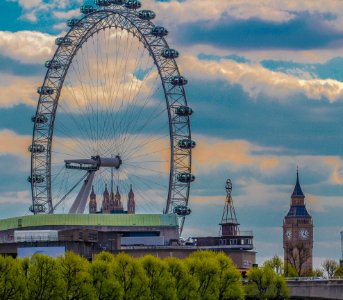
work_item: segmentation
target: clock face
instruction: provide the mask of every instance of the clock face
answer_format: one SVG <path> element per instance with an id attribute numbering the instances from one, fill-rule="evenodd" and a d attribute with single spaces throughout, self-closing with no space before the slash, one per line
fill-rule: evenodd
<path id="1" fill-rule="evenodd" d="M 309 238 L 309 231 L 306 229 L 301 229 L 299 232 L 299 238 L 303 240 L 305 240 Z"/>
<path id="2" fill-rule="evenodd" d="M 290 240 L 292 237 L 292 231 L 289 229 L 288 229 L 285 234 L 287 239 Z"/>

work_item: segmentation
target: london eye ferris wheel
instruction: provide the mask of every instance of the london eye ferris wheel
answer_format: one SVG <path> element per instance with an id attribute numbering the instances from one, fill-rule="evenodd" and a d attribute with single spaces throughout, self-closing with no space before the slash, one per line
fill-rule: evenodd
<path id="1" fill-rule="evenodd" d="M 195 178 L 191 171 L 191 153 L 196 143 L 191 139 L 190 120 L 193 110 L 188 106 L 184 87 L 188 80 L 180 74 L 176 61 L 179 56 L 178 51 L 169 47 L 165 39 L 168 33 L 166 28 L 154 25 L 155 12 L 141 9 L 140 0 L 95 0 L 95 6 L 85 4 L 80 8 L 82 18 L 68 20 L 69 30 L 65 36 L 56 39 L 57 49 L 52 58 L 45 63 L 47 70 L 42 86 L 37 89 L 39 97 L 36 113 L 32 118 L 34 124 L 32 142 L 29 148 L 31 155 L 31 174 L 27 180 L 31 183 L 32 195 L 31 212 L 35 214 L 55 212 L 69 206 L 69 213 L 84 213 L 91 187 L 100 192 L 108 184 L 124 193 L 133 185 L 141 203 L 139 211 L 174 213 L 179 214 L 182 227 L 185 216 L 191 212 L 188 206 L 190 184 Z"/>

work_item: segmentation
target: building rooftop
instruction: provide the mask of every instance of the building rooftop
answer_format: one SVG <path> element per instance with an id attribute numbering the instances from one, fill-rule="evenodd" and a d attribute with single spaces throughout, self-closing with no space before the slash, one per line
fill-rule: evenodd
<path id="1" fill-rule="evenodd" d="M 0 230 L 14 229 L 19 227 L 23 228 L 28 227 L 35 227 L 49 225 L 65 225 L 88 226 L 178 226 L 177 216 L 174 214 L 100 214 L 41 214 L 39 215 L 33 215 L 23 216 L 0 220 Z"/>
<path id="2" fill-rule="evenodd" d="M 291 197 L 293 198 L 294 197 L 305 197 L 305 196 L 302 191 L 299 180 L 299 174 L 297 169 L 297 177 L 295 186 Z"/>

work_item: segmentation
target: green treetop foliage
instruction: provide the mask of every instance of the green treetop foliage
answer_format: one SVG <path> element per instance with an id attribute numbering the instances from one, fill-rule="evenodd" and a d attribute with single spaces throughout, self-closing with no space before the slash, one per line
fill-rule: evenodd
<path id="1" fill-rule="evenodd" d="M 225 254 L 208 251 L 197 251 L 185 259 L 169 258 L 163 260 L 150 255 L 139 258 L 134 258 L 124 253 L 119 254 L 115 256 L 109 253 L 103 252 L 96 255 L 93 261 L 89 262 L 85 259 L 71 252 L 67 252 L 64 257 L 60 257 L 56 259 L 39 254 L 35 254 L 32 258 L 18 259 L 0 256 L 0 300 L 18 300 L 83 300 L 129 300 L 133 299 L 146 300 L 156 299 L 177 300 L 244 299 L 244 289 L 242 288 L 241 275 L 230 259 Z M 274 287 L 278 285 L 277 281 L 273 281 Z"/>
<path id="2" fill-rule="evenodd" d="M 115 259 L 116 263 L 114 266 L 114 276 L 123 290 L 123 300 L 138 299 L 148 299 L 147 279 L 144 274 L 144 271 L 140 263 L 140 259 L 135 259 L 128 255 L 124 253 L 119 253 Z"/>
<path id="3" fill-rule="evenodd" d="M 123 299 L 123 289 L 115 277 L 114 270 L 117 268 L 114 258 L 110 253 L 102 252 L 95 257 L 95 259 L 90 266 L 90 273 L 96 297 L 96 299 L 101 300 L 108 300 Z"/>
<path id="4" fill-rule="evenodd" d="M 59 264 L 60 270 L 60 274 L 64 284 L 65 288 L 64 299 L 73 300 L 80 300 L 84 299 L 86 300 L 94 298 L 94 291 L 90 274 L 89 273 L 89 262 L 85 259 L 79 256 L 72 252 L 67 252 L 65 257 L 61 257 L 57 260 Z"/>
<path id="5" fill-rule="evenodd" d="M 335 260 L 331 259 L 327 259 L 322 262 L 322 266 L 327 276 L 327 278 L 332 278 L 334 275 L 336 271 L 339 267 L 339 265 Z"/>
<path id="6" fill-rule="evenodd" d="M 246 291 L 247 299 L 289 299 L 289 291 L 287 287 L 286 282 L 283 276 L 276 274 L 272 267 L 266 265 L 264 266 L 250 269 L 247 273 L 247 280 Z"/>
<path id="7" fill-rule="evenodd" d="M 220 269 L 217 262 L 215 257 L 215 253 L 208 251 L 199 251 L 191 254 L 185 261 L 188 268 L 190 274 L 198 280 L 199 284 L 197 291 L 201 299 L 218 299 L 219 295 L 219 275 Z"/>
<path id="8" fill-rule="evenodd" d="M 187 267 L 182 260 L 175 258 L 166 258 L 166 262 L 169 274 L 170 274 L 173 286 L 176 292 L 176 298 L 179 300 L 196 300 L 200 299 L 199 295 L 198 295 L 197 291 L 199 287 L 199 281 L 195 277 L 190 275 Z"/>
<path id="9" fill-rule="evenodd" d="M 168 274 L 167 264 L 163 261 L 152 255 L 148 255 L 140 259 L 142 265 L 145 272 L 145 277 L 147 278 L 148 288 L 150 292 L 149 298 L 153 300 L 159 300 L 176 299 L 176 292 L 174 288 L 173 289 L 172 279 L 169 273 Z"/>
<path id="10" fill-rule="evenodd" d="M 24 299 L 25 287 L 24 276 L 21 270 L 21 265 L 19 260 L 15 260 L 11 257 L 6 257 L 0 256 L 0 299 L 9 299 L 7 300 L 16 299 Z"/>
<path id="11" fill-rule="evenodd" d="M 62 274 L 59 265 L 56 260 L 50 257 L 41 254 L 37 254 L 33 256 L 28 265 L 24 264 L 24 272 L 26 273 L 27 293 L 27 299 L 44 300 L 49 299 L 53 300 L 56 299 L 63 299 L 63 295 L 65 290 L 65 285 L 62 279 Z"/>

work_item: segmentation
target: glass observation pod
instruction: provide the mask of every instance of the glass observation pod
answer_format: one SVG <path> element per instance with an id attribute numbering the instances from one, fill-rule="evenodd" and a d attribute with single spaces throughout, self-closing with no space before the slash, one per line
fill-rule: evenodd
<path id="1" fill-rule="evenodd" d="M 49 60 L 45 62 L 45 67 L 49 69 L 56 69 L 56 70 L 61 68 L 62 66 L 58 61 L 50 60 Z"/>
<path id="2" fill-rule="evenodd" d="M 191 149 L 195 147 L 196 146 L 196 142 L 192 140 L 188 139 L 181 139 L 183 140 L 179 140 L 178 143 L 179 148 L 184 149 Z"/>
<path id="3" fill-rule="evenodd" d="M 193 110 L 190 107 L 186 106 L 180 106 L 176 108 L 175 109 L 175 114 L 177 114 L 179 116 L 189 116 L 193 114 Z"/>
<path id="4" fill-rule="evenodd" d="M 181 182 L 186 183 L 193 182 L 195 180 L 195 176 L 190 173 L 184 172 L 182 173 L 177 174 L 177 176 L 176 176 L 178 181 Z"/>
<path id="5" fill-rule="evenodd" d="M 174 49 L 166 48 L 167 49 L 162 49 L 161 52 L 161 56 L 165 58 L 174 59 L 179 57 L 179 53 L 178 51 Z"/>
<path id="6" fill-rule="evenodd" d="M 30 211 L 34 213 L 35 212 L 45 212 L 44 206 L 40 204 L 37 204 L 33 206 L 32 204 L 29 208 Z"/>
<path id="7" fill-rule="evenodd" d="M 60 37 L 55 40 L 55 44 L 59 46 L 68 46 L 72 45 L 72 40 L 70 38 L 66 37 Z"/>
<path id="8" fill-rule="evenodd" d="M 99 6 L 110 6 L 112 4 L 110 0 L 95 0 L 94 3 Z"/>
<path id="9" fill-rule="evenodd" d="M 84 14 L 88 14 L 92 13 L 96 11 L 96 7 L 95 9 L 92 5 L 82 5 L 80 8 L 80 12 Z"/>
<path id="10" fill-rule="evenodd" d="M 151 34 L 158 37 L 162 37 L 168 35 L 168 30 L 165 28 L 161 26 L 155 26 L 153 29 L 152 27 Z"/>
<path id="11" fill-rule="evenodd" d="M 28 182 L 33 183 L 40 183 L 44 182 L 44 178 L 43 175 L 39 175 L 36 174 L 32 175 L 32 177 L 30 176 L 27 178 Z"/>
<path id="12" fill-rule="evenodd" d="M 185 216 L 190 214 L 191 213 L 191 209 L 188 207 L 183 205 L 179 205 L 175 207 L 174 206 L 173 212 L 178 215 Z"/>
<path id="13" fill-rule="evenodd" d="M 41 95 L 50 95 L 54 94 L 54 89 L 50 87 L 46 86 L 42 86 L 37 88 L 37 93 Z"/>
<path id="14" fill-rule="evenodd" d="M 137 9 L 141 7 L 141 2 L 137 0 L 126 0 L 124 5 L 126 8 L 133 9 Z"/>
<path id="15" fill-rule="evenodd" d="M 28 151 L 32 153 L 41 153 L 45 152 L 45 147 L 43 145 L 37 144 L 32 144 L 34 145 L 30 145 L 28 148 Z"/>
<path id="16" fill-rule="evenodd" d="M 172 77 L 170 81 L 172 85 L 177 86 L 182 86 L 187 84 L 188 82 L 188 80 L 183 76 L 176 76 Z"/>
<path id="17" fill-rule="evenodd" d="M 45 115 L 39 114 L 35 116 L 32 116 L 31 118 L 32 122 L 38 123 L 41 124 L 49 122 L 48 121 L 48 119 Z"/>
<path id="18" fill-rule="evenodd" d="M 138 12 L 138 17 L 143 20 L 149 20 L 149 21 L 155 18 L 156 16 L 156 15 L 153 11 L 149 10 L 142 10 Z"/>
<path id="19" fill-rule="evenodd" d="M 73 27 L 80 26 L 81 24 L 79 19 L 69 19 L 67 22 L 67 26 L 69 27 Z"/>
<path id="20" fill-rule="evenodd" d="M 116 5 L 123 5 L 125 1 L 126 0 L 109 0 L 110 3 Z"/>

